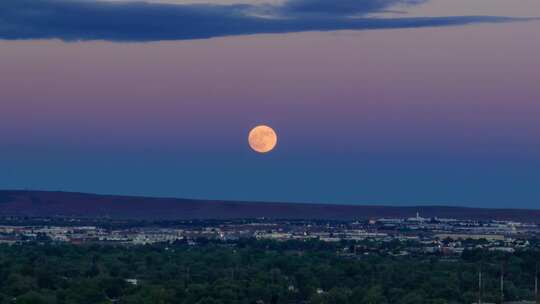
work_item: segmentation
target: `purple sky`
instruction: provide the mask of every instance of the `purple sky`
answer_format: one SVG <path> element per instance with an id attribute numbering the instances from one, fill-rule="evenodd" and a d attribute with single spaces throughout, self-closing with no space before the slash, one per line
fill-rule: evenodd
<path id="1" fill-rule="evenodd" d="M 0 40 L 0 156 L 0 188 L 24 188 L 200 198 L 384 204 L 447 204 L 492 207 L 538 207 L 540 194 L 540 21 L 430 28 L 299 33 L 239 36 L 201 40 L 131 43 L 97 41 L 63 42 L 56 40 Z M 540 15 L 540 2 L 532 0 L 513 2 L 498 0 L 440 0 L 405 9 L 409 16 L 480 15 L 519 17 Z M 279 134 L 279 147 L 269 155 L 255 155 L 246 144 L 249 129 L 259 123 L 271 125 Z"/>

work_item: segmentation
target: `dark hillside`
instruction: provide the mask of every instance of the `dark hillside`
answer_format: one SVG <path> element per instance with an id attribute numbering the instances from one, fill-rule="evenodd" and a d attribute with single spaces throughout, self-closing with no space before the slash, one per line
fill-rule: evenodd
<path id="1" fill-rule="evenodd" d="M 118 196 L 63 192 L 23 191 L 0 191 L 0 215 L 29 216 L 103 217 L 141 219 L 217 219 L 240 218 L 257 218 L 261 217 L 287 219 L 333 219 L 344 220 L 389 217 L 410 217 L 415 215 L 418 210 L 424 217 L 439 217 L 465 219 L 487 219 L 512 220 L 526 222 L 540 222 L 540 210 L 508 209 L 491 209 L 437 206 L 421 206 L 399 207 L 385 206 L 284 203 L 250 202 L 194 200 L 167 198 L 157 198 Z"/>

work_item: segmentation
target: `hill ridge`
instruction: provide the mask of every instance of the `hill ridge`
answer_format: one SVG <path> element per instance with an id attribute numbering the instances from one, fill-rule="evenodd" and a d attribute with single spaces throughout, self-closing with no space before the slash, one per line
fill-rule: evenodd
<path id="1" fill-rule="evenodd" d="M 314 219 L 349 220 L 388 217 L 395 217 L 402 218 L 414 216 L 418 210 L 424 217 L 435 217 L 484 220 L 511 220 L 523 222 L 540 222 L 540 210 L 522 209 L 495 209 L 468 207 L 435 205 L 425 206 L 354 205 L 280 202 L 184 199 L 180 198 L 115 195 L 106 195 L 77 192 L 53 191 L 0 190 L 0 216 L 11 216 L 49 217 L 54 216 L 89 218 L 106 217 L 128 219 L 165 219 L 169 220 L 180 219 L 222 219 L 245 218 Z"/>

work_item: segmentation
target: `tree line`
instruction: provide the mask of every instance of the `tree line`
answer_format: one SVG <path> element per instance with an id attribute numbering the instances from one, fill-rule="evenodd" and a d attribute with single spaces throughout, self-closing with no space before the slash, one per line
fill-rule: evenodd
<path id="1" fill-rule="evenodd" d="M 391 303 L 414 304 L 473 303 L 478 297 L 478 274 L 481 268 L 483 275 L 483 299 L 487 302 L 500 303 L 500 272 L 504 271 L 504 300 L 533 299 L 535 265 L 540 259 L 540 253 L 534 250 L 518 251 L 512 255 L 478 249 L 465 251 L 460 258 L 447 259 L 434 255 L 395 256 L 380 254 L 351 256 L 338 254 L 353 244 L 347 243 L 326 243 L 318 241 L 297 241 L 283 242 L 252 240 L 243 240 L 233 243 L 199 241 L 195 247 L 184 243 L 139 246 L 75 245 L 52 243 L 29 243 L 18 245 L 0 245 L 0 303 L 41 304 L 94 304 L 98 303 L 155 304 L 173 303 L 178 304 L 226 304 L 277 303 L 378 304 Z"/>

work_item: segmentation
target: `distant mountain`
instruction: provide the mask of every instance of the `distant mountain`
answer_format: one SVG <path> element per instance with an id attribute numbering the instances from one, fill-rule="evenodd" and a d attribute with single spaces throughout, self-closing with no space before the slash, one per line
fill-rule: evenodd
<path id="1" fill-rule="evenodd" d="M 251 202 L 195 200 L 168 198 L 158 198 L 119 196 L 64 192 L 26 191 L 0 191 L 0 215 L 27 216 L 35 217 L 54 216 L 91 218 L 102 217 L 125 219 L 226 219 L 249 218 L 310 219 L 329 219 L 346 220 L 388 217 L 412 217 L 419 211 L 422 217 L 438 217 L 464 219 L 480 219 L 510 220 L 526 222 L 540 222 L 540 210 L 508 209 L 489 209 L 439 206 L 419 206 L 401 207 L 387 206 L 316 204 Z"/>

